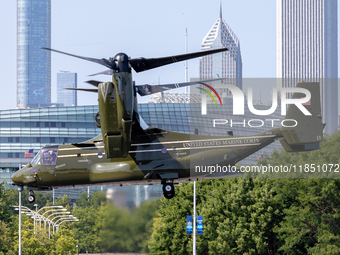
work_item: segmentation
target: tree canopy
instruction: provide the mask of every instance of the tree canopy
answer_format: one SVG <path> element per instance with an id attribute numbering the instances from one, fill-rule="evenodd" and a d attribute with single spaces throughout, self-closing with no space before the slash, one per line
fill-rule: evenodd
<path id="1" fill-rule="evenodd" d="M 325 136 L 325 141 L 321 143 L 320 149 L 308 152 L 288 153 L 284 151 L 277 151 L 258 162 L 258 166 L 300 165 L 309 167 L 309 171 L 298 172 L 291 174 L 283 172 L 269 172 L 264 174 L 257 172 L 246 173 L 243 177 L 217 180 L 205 180 L 197 182 L 196 187 L 197 215 L 203 215 L 204 233 L 197 236 L 197 254 L 204 254 L 208 253 L 217 254 L 340 254 L 340 186 L 339 171 L 330 170 L 329 165 L 340 164 L 340 131 L 330 136 Z M 186 215 L 193 215 L 193 184 L 180 184 L 176 189 L 176 195 L 172 200 L 161 199 L 158 215 L 154 220 L 154 228 L 149 244 L 149 248 L 152 254 L 192 254 L 192 236 L 186 234 Z M 312 171 L 311 164 L 316 167 L 324 164 L 328 166 L 328 171 Z"/>

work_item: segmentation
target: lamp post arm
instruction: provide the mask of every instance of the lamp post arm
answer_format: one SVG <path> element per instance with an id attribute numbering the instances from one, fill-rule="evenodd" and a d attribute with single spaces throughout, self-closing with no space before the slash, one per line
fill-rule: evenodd
<path id="1" fill-rule="evenodd" d="M 62 221 L 66 219 L 67 220 L 76 220 L 73 216 L 71 217 L 63 217 L 55 221 L 55 225 L 59 225 L 57 223 L 58 221 Z"/>
<path id="2" fill-rule="evenodd" d="M 70 214 L 70 212 L 56 212 L 58 213 L 53 213 L 48 216 L 47 219 L 49 219 L 52 215 L 63 214 Z"/>
<path id="3" fill-rule="evenodd" d="M 57 216 L 56 216 L 52 219 L 51 220 L 52 223 L 54 219 L 62 217 L 65 217 L 67 215 L 59 215 Z"/>
<path id="4" fill-rule="evenodd" d="M 42 215 L 44 216 L 46 213 L 56 211 L 54 212 L 59 212 L 66 211 L 66 209 L 51 209 L 53 210 L 49 210 L 43 213 Z"/>
<path id="5" fill-rule="evenodd" d="M 80 221 L 78 219 L 74 220 L 76 219 L 71 219 L 62 221 L 57 225 L 56 224 L 57 230 L 58 233 L 59 227 L 60 225 L 65 222 L 78 221 Z"/>
<path id="6" fill-rule="evenodd" d="M 35 214 L 35 211 L 34 211 L 29 208 L 25 206 L 21 206 L 21 210 L 25 209 L 26 210 L 31 211 L 29 212 L 34 212 Z M 18 208 L 20 207 L 17 206 L 12 206 L 15 207 L 15 210 L 20 210 Z"/>
<path id="7" fill-rule="evenodd" d="M 62 206 L 46 206 L 41 208 L 36 212 L 38 212 L 44 209 L 53 208 L 60 208 L 60 209 L 64 207 Z"/>

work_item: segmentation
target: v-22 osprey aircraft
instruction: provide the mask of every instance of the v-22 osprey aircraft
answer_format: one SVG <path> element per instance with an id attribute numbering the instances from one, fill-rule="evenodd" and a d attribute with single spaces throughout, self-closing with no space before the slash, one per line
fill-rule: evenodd
<path id="1" fill-rule="evenodd" d="M 131 69 L 141 72 L 173 63 L 207 55 L 227 51 L 226 48 L 216 49 L 193 53 L 157 58 L 129 58 L 125 53 L 118 53 L 113 58 L 105 59 L 88 58 L 59 51 L 48 48 L 43 49 L 64 54 L 100 64 L 110 69 L 98 74 L 105 74 L 112 75 L 112 82 L 101 83 L 96 81 L 88 81 L 97 88 L 89 89 L 76 89 L 98 93 L 99 111 L 95 119 L 96 125 L 101 128 L 101 135 L 82 143 L 62 145 L 52 145 L 43 147 L 31 162 L 12 176 L 13 184 L 20 186 L 26 186 L 30 192 L 28 198 L 29 203 L 35 201 L 33 190 L 48 190 L 59 187 L 96 185 L 105 183 L 109 185 L 143 185 L 159 183 L 163 184 L 163 192 L 165 197 L 169 199 L 174 197 L 175 193 L 174 183 L 186 182 L 206 178 L 211 178 L 211 175 L 190 176 L 195 164 L 230 166 L 277 140 L 279 140 L 286 151 L 292 152 L 319 149 L 319 144 L 323 139 L 323 125 L 321 120 L 320 89 L 318 83 L 298 83 L 297 87 L 304 88 L 311 92 L 311 98 L 308 104 L 303 105 L 312 115 L 306 115 L 294 104 L 289 105 L 286 117 L 287 121 L 291 119 L 298 120 L 298 124 L 293 127 L 287 127 L 275 128 L 253 136 L 242 137 L 226 136 L 213 136 L 195 135 L 175 132 L 147 126 L 137 111 L 137 93 L 143 96 L 175 88 L 210 82 L 214 80 L 161 85 L 135 85 L 132 79 Z M 307 96 L 303 93 L 294 93 L 292 98 L 302 98 Z M 205 146 L 184 146 L 188 144 L 206 144 L 211 144 L 209 149 Z M 219 178 L 231 176 L 227 173 Z M 243 143 L 236 143 L 239 139 Z"/>

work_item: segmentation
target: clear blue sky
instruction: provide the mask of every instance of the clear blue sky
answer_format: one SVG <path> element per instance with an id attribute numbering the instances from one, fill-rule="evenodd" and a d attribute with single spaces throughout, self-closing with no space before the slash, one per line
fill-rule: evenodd
<path id="1" fill-rule="evenodd" d="M 143 1 L 131 0 L 126 1 L 110 0 L 52 0 L 52 48 L 84 56 L 99 58 L 113 56 L 119 52 L 124 52 L 133 58 L 138 57 L 157 57 L 185 53 L 185 29 L 188 28 L 188 46 L 189 52 L 200 51 L 201 41 L 219 16 L 219 0 L 208 1 L 204 0 L 147 0 Z M 256 78 L 276 77 L 276 0 L 222 0 L 222 13 L 224 19 L 240 40 L 243 63 L 243 77 Z M 1 72 L 0 79 L 1 88 L 0 101 L 0 109 L 16 108 L 16 0 L 0 0 L 0 52 L 0 68 Z M 59 70 L 78 72 L 78 87 L 89 87 L 82 82 L 92 78 L 86 76 L 106 69 L 99 65 L 58 54 L 52 52 L 52 102 L 56 99 L 56 75 Z M 184 82 L 184 62 L 171 65 L 132 75 L 137 84 L 152 84 L 177 82 Z M 78 93 L 78 104 L 97 104 L 97 95 L 83 92 Z M 189 61 L 189 77 L 198 77 L 198 59 Z M 110 76 L 97 76 L 96 79 L 103 81 L 110 81 Z"/>

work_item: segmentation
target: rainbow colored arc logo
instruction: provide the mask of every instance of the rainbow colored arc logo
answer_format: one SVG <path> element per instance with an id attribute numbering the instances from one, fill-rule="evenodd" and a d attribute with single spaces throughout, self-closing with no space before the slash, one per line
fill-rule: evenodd
<path id="1" fill-rule="evenodd" d="M 215 89 L 211 86 L 207 84 L 203 83 L 200 83 L 210 89 L 217 97 L 218 98 L 221 105 L 222 105 L 222 102 L 220 97 Z M 216 101 L 214 97 L 211 92 L 206 89 L 200 87 L 196 87 L 199 89 L 207 93 L 213 100 L 215 104 L 216 105 L 217 105 Z"/>

